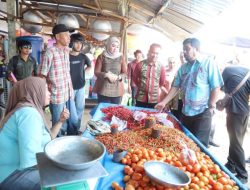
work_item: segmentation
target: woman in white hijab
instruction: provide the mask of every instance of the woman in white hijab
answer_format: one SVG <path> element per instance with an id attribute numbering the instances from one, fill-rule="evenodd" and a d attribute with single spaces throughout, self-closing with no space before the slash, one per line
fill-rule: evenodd
<path id="1" fill-rule="evenodd" d="M 122 55 L 119 50 L 120 48 L 120 40 L 116 37 L 110 37 L 107 41 L 106 43 L 106 47 L 104 51 L 101 55 L 98 56 L 95 67 L 95 74 L 97 78 L 93 91 L 98 94 L 98 103 L 104 102 L 107 103 L 119 104 L 121 103 L 121 99 L 124 93 L 124 86 L 123 82 L 125 75 L 126 77 L 127 69 L 126 64 L 124 59 Z"/>

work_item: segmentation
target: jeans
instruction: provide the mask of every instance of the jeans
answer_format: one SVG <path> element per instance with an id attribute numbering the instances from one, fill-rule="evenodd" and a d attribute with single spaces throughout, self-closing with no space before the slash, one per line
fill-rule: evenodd
<path id="1" fill-rule="evenodd" d="M 52 118 L 52 126 L 54 126 L 59 120 L 61 113 L 63 110 L 65 106 L 66 106 L 70 113 L 70 115 L 69 119 L 65 122 L 63 124 L 58 134 L 58 136 L 68 135 L 72 135 L 76 132 L 75 131 L 79 124 L 78 121 L 78 119 L 75 107 L 74 99 L 69 99 L 66 103 L 56 104 L 50 104 L 50 110 Z"/>
<path id="2" fill-rule="evenodd" d="M 78 130 L 79 130 L 81 123 L 83 113 L 84 115 L 85 101 L 85 88 L 83 87 L 77 90 L 74 90 L 75 101 L 75 105 L 76 111 L 78 118 L 78 128 L 79 126 Z"/>
<path id="3" fill-rule="evenodd" d="M 34 166 L 35 167 L 31 167 L 21 170 L 16 170 L 5 179 L 0 185 L 0 190 L 39 190 L 41 189 L 40 184 L 40 179 L 38 169 Z"/>

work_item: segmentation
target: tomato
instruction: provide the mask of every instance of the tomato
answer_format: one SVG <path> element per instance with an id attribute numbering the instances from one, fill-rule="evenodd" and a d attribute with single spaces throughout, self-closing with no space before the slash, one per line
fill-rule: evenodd
<path id="1" fill-rule="evenodd" d="M 135 170 L 135 172 L 142 173 L 144 172 L 144 167 L 140 165 L 136 165 Z"/>
<path id="2" fill-rule="evenodd" d="M 209 180 L 206 176 L 202 176 L 201 175 L 200 180 L 203 181 L 205 185 L 209 184 Z"/>
<path id="3" fill-rule="evenodd" d="M 213 189 L 216 190 L 223 190 L 223 188 L 224 188 L 222 184 L 218 182 L 217 182 L 213 185 Z"/>
<path id="4" fill-rule="evenodd" d="M 112 187 L 115 188 L 119 186 L 120 185 L 116 182 L 112 182 Z"/>
<path id="5" fill-rule="evenodd" d="M 228 183 L 228 179 L 225 177 L 220 177 L 217 181 L 222 184 L 225 185 L 229 184 Z"/>
<path id="6" fill-rule="evenodd" d="M 168 162 L 172 161 L 172 156 L 170 155 L 169 154 L 166 158 L 166 162 L 170 163 Z"/>
<path id="7" fill-rule="evenodd" d="M 183 166 L 181 165 L 183 164 L 179 161 L 175 161 L 174 164 L 174 166 L 179 167 Z"/>
<path id="8" fill-rule="evenodd" d="M 124 182 L 128 182 L 130 180 L 130 176 L 129 175 L 125 175 L 123 179 Z"/>
<path id="9" fill-rule="evenodd" d="M 210 175 L 210 171 L 208 170 L 206 171 L 204 171 L 203 174 L 205 176 L 208 178 Z"/>
<path id="10" fill-rule="evenodd" d="M 227 184 L 228 185 L 224 185 L 224 189 L 222 190 L 232 190 L 233 188 L 231 185 Z"/>
<path id="11" fill-rule="evenodd" d="M 196 172 L 196 176 L 200 178 L 202 175 L 203 177 L 203 173 L 202 172 L 198 172 L 197 174 Z"/>
<path id="12" fill-rule="evenodd" d="M 199 187 L 203 189 L 203 188 L 205 185 L 206 184 L 202 181 L 199 181 L 197 184 Z"/>
<path id="13" fill-rule="evenodd" d="M 190 183 L 189 186 L 191 189 L 196 190 L 200 190 L 200 188 L 197 184 L 193 183 Z"/>
<path id="14" fill-rule="evenodd" d="M 132 176 L 132 179 L 138 181 L 142 179 L 142 174 L 134 172 Z"/>
<path id="15" fill-rule="evenodd" d="M 124 168 L 124 173 L 128 175 L 132 175 L 134 171 L 133 170 L 130 166 L 126 165 Z"/>
<path id="16" fill-rule="evenodd" d="M 193 167 L 190 165 L 186 165 L 186 170 L 190 172 L 192 171 Z"/>
<path id="17" fill-rule="evenodd" d="M 209 177 L 209 184 L 213 186 L 216 182 L 213 178 L 214 177 Z"/>
<path id="18" fill-rule="evenodd" d="M 198 173 L 200 170 L 201 169 L 201 165 L 197 163 L 198 164 L 193 165 L 192 173 L 193 172 L 194 173 Z"/>
<path id="19" fill-rule="evenodd" d="M 208 171 L 208 167 L 206 165 L 202 165 L 200 170 L 202 171 L 200 172 L 204 172 L 203 173 L 207 171 Z"/>
<path id="20" fill-rule="evenodd" d="M 149 182 L 150 180 L 150 178 L 148 176 L 144 175 L 143 178 L 144 183 L 145 182 Z"/>
<path id="21" fill-rule="evenodd" d="M 221 170 L 219 166 L 215 164 L 214 165 L 213 167 L 212 167 L 210 171 L 212 172 L 210 173 L 217 174 L 221 171 Z"/>
<path id="22" fill-rule="evenodd" d="M 122 164 L 126 165 L 127 163 L 127 158 L 123 157 L 125 158 L 121 158 L 123 159 L 121 160 Z"/>
<path id="23" fill-rule="evenodd" d="M 197 184 L 198 183 L 200 179 L 196 176 L 192 178 L 191 181 L 193 183 Z"/>
<path id="24" fill-rule="evenodd" d="M 138 155 L 134 154 L 133 153 L 131 160 L 133 163 L 137 163 L 139 160 L 139 159 Z"/>

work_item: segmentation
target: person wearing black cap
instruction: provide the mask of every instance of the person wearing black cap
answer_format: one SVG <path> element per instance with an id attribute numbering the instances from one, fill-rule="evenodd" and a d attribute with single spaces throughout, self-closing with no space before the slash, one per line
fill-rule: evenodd
<path id="1" fill-rule="evenodd" d="M 30 54 L 32 47 L 31 43 L 29 41 L 25 40 L 22 40 L 18 41 L 17 45 L 19 52 L 19 54 L 12 57 L 9 62 L 7 68 L 7 79 L 11 81 L 12 82 L 16 82 L 14 78 L 13 80 L 13 74 L 17 81 L 18 81 L 33 75 L 36 76 L 37 74 L 37 62 L 35 58 L 30 55 Z"/>
<path id="2" fill-rule="evenodd" d="M 59 120 L 60 114 L 66 106 L 70 112 L 70 118 L 67 123 L 65 122 L 60 131 L 59 136 L 68 134 L 68 129 L 71 127 L 68 124 L 72 123 L 72 125 L 77 125 L 77 121 L 78 122 L 76 113 L 70 109 L 70 105 L 73 100 L 73 90 L 71 78 L 70 73 L 69 50 L 70 36 L 68 28 L 63 24 L 58 24 L 53 27 L 52 32 L 54 37 L 56 41 L 55 45 L 47 50 L 44 55 L 43 60 L 39 68 L 39 75 L 47 80 L 48 85 L 51 91 L 51 98 L 50 109 L 52 117 L 52 125 L 56 124 Z"/>
<path id="3" fill-rule="evenodd" d="M 75 106 L 78 118 L 78 124 L 75 129 L 75 131 L 77 134 L 80 127 L 82 116 L 84 111 L 85 103 L 85 87 L 84 89 L 85 83 L 85 71 L 90 70 L 91 68 L 91 62 L 87 56 L 82 53 L 81 52 L 84 46 L 84 38 L 81 34 L 77 33 L 71 35 L 70 40 L 70 46 L 72 49 L 70 52 L 70 72 L 73 85 L 74 93 Z"/>

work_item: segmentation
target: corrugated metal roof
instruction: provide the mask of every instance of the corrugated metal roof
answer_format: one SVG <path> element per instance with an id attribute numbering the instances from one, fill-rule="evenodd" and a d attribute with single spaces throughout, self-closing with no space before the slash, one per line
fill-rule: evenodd
<path id="1" fill-rule="evenodd" d="M 100 18 L 110 20 L 116 20 L 116 23 L 120 22 L 122 25 L 126 23 L 128 25 L 132 23 L 137 23 L 146 25 L 156 29 L 162 32 L 174 41 L 183 40 L 183 38 L 187 37 L 196 32 L 208 21 L 212 19 L 232 4 L 233 0 L 59 0 L 55 1 L 45 0 L 39 0 L 25 1 L 25 0 L 21 2 L 22 10 L 39 10 L 41 13 L 50 17 L 55 17 L 54 21 L 59 12 L 70 12 L 79 15 L 77 18 L 82 18 L 80 24 L 80 28 L 91 32 L 89 23 L 93 22 L 93 19 Z M 122 35 L 122 27 L 116 27 L 114 22 L 112 25 L 115 29 L 120 28 L 115 35 Z M 53 22 L 52 18 L 50 22 Z"/>

